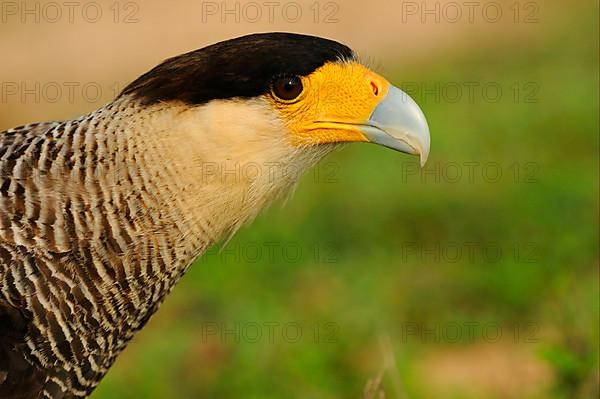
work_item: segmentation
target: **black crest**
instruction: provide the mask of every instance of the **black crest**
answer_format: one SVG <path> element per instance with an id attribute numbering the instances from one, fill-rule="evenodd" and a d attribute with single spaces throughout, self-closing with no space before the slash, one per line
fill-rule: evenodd
<path id="1" fill-rule="evenodd" d="M 326 63 L 332 61 L 356 59 L 350 48 L 335 41 L 312 36 L 287 33 L 265 33 L 246 36 L 222 42 L 188 53 L 167 60 L 133 82 L 124 89 L 121 95 L 131 94 L 147 105 L 163 101 L 177 100 L 190 104 L 202 104 L 214 99 L 224 99 L 236 97 L 248 98 L 258 96 L 269 91 L 274 77 L 282 75 L 307 75 Z"/>

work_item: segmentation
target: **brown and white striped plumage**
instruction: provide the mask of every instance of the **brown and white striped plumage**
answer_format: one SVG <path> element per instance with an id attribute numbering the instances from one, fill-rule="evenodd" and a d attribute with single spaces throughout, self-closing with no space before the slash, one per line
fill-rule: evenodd
<path id="1" fill-rule="evenodd" d="M 272 172 L 260 177 L 263 183 L 243 175 L 200 174 L 206 165 L 217 166 L 230 159 L 229 171 L 249 162 L 257 165 L 282 161 L 282 146 L 290 146 L 279 138 L 261 149 L 251 143 L 267 139 L 269 132 L 283 128 L 273 119 L 260 130 L 261 138 L 246 133 L 247 145 L 237 154 L 232 150 L 227 156 L 214 150 L 261 120 L 248 115 L 246 123 L 230 131 L 210 132 L 236 112 L 250 112 L 247 104 L 232 102 L 228 105 L 218 102 L 195 110 L 182 106 L 142 106 L 125 96 L 104 108 L 76 120 L 28 125 L 0 133 L 0 321 L 0 397 L 11 397 L 10 392 L 28 392 L 21 397 L 86 397 L 137 330 L 142 327 L 189 265 L 203 250 L 234 230 L 294 183 L 288 179 L 278 179 Z M 308 166 L 330 150 L 300 152 L 290 148 L 288 161 Z M 192 132 L 204 140 L 203 151 L 189 150 Z M 197 118 L 213 120 L 202 134 L 186 130 L 192 126 L 198 129 Z M 258 101 L 251 113 L 267 108 Z"/>

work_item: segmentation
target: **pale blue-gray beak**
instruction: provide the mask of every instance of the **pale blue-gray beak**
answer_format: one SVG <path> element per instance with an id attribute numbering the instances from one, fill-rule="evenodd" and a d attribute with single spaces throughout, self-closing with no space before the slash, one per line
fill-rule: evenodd
<path id="1" fill-rule="evenodd" d="M 421 166 L 426 163 L 430 149 L 430 136 L 427 121 L 422 111 L 415 101 L 407 94 L 394 86 L 390 86 L 388 93 L 375 109 L 368 121 L 361 127 L 361 131 L 371 142 L 409 154 L 419 155 Z"/>

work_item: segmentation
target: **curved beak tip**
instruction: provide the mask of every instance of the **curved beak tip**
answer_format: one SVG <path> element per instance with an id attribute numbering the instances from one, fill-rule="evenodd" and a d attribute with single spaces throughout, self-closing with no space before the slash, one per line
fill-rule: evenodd
<path id="1" fill-rule="evenodd" d="M 423 167 L 428 159 L 430 148 L 430 136 L 428 124 L 422 111 L 415 101 L 407 94 L 398 88 L 391 86 L 386 96 L 375 109 L 362 131 L 370 142 L 378 144 L 403 152 L 420 156 L 420 163 Z"/>
<path id="2" fill-rule="evenodd" d="M 429 149 L 427 149 L 427 150 L 420 153 L 420 166 L 423 167 L 424 167 L 428 159 L 429 153 Z"/>

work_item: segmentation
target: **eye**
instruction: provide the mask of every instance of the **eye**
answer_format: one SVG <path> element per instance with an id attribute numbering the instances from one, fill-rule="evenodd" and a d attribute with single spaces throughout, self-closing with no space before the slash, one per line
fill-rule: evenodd
<path id="1" fill-rule="evenodd" d="M 275 96 L 280 99 L 286 101 L 290 101 L 295 99 L 302 93 L 303 89 L 303 85 L 300 77 L 296 76 L 283 76 L 277 78 L 274 80 L 272 89 Z"/>

